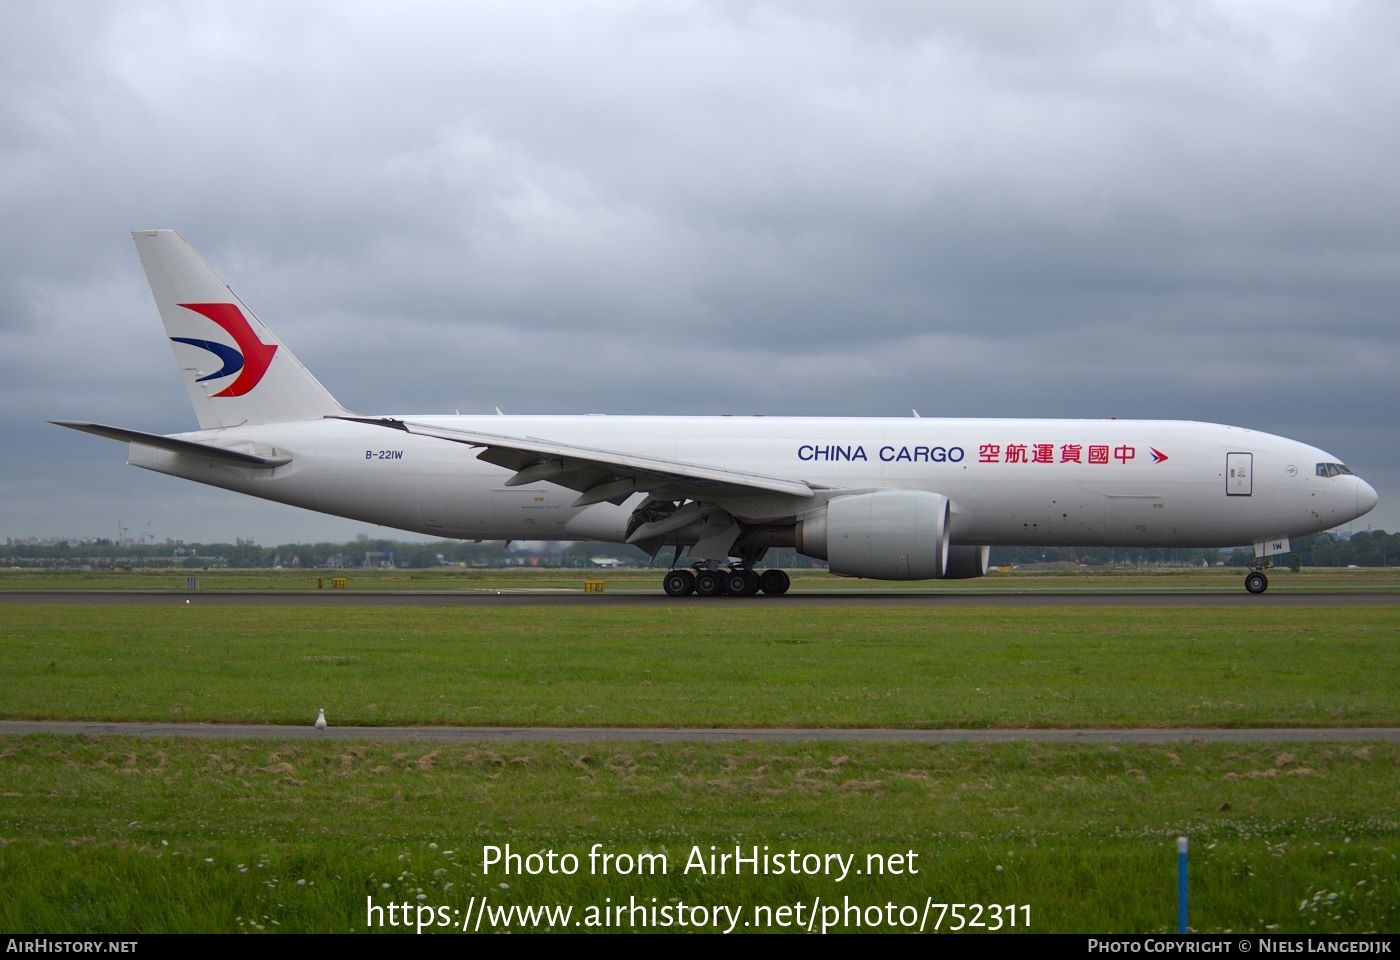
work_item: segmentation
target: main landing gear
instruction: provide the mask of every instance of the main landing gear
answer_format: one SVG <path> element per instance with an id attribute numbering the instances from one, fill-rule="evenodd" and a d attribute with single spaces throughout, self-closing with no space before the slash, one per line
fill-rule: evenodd
<path id="1" fill-rule="evenodd" d="M 1247 591 L 1252 594 L 1262 594 L 1268 589 L 1268 578 L 1264 573 L 1262 568 L 1256 567 L 1252 567 L 1245 578 L 1244 584 Z"/>
<path id="2" fill-rule="evenodd" d="M 694 593 L 703 597 L 713 597 L 725 595 L 752 596 L 760 592 L 771 595 L 780 595 L 786 593 L 790 586 L 790 577 L 782 569 L 771 569 L 759 574 L 747 567 L 738 566 L 725 569 L 672 569 L 664 576 L 663 587 L 667 595 L 673 597 L 683 597 Z"/>

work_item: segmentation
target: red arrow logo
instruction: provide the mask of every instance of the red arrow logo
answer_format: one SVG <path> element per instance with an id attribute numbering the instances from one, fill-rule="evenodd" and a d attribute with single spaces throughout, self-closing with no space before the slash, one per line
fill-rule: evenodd
<path id="1" fill-rule="evenodd" d="M 211 396 L 220 397 L 232 397 L 241 396 L 252 390 L 260 382 L 277 350 L 277 346 L 263 343 L 259 340 L 241 311 L 233 303 L 188 303 L 181 306 L 201 314 L 221 327 L 232 336 L 244 359 L 244 364 L 238 375 L 227 388 Z"/>
<path id="2" fill-rule="evenodd" d="M 1168 460 L 1168 456 L 1164 453 L 1152 447 L 1149 447 L 1154 461 L 1154 463 L 1162 463 Z"/>

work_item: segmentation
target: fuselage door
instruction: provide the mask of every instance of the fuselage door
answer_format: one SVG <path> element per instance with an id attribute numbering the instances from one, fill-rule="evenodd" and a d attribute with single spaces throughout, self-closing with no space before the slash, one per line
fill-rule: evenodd
<path id="1" fill-rule="evenodd" d="M 1230 496 L 1252 496 L 1252 453 L 1244 452 L 1229 452 L 1227 456 L 1227 486 L 1226 493 Z"/>

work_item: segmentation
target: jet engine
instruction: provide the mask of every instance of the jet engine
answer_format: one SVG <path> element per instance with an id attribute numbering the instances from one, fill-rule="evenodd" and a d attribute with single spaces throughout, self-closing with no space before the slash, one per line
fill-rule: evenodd
<path id="1" fill-rule="evenodd" d="M 893 580 L 937 579 L 949 576 L 951 556 L 955 561 L 956 577 L 976 576 L 985 571 L 986 547 L 958 547 L 955 555 L 950 551 L 949 536 L 950 505 L 946 496 L 930 492 L 892 489 L 832 498 L 825 506 L 799 518 L 796 527 L 796 547 L 800 553 L 828 561 L 832 573 L 865 578 Z M 980 559 L 982 570 L 971 574 Z"/>
<path id="2" fill-rule="evenodd" d="M 944 575 L 944 579 L 971 579 L 985 575 L 989 567 L 990 546 L 986 545 L 954 545 L 949 548 L 948 559 Z"/>

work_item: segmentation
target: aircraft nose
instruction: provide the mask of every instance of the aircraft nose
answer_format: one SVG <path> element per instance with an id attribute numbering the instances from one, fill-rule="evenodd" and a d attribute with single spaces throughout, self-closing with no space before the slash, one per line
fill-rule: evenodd
<path id="1" fill-rule="evenodd" d="M 1378 496 L 1374 488 L 1364 480 L 1358 478 L 1357 502 L 1358 516 L 1363 515 L 1371 510 L 1378 502 Z"/>

